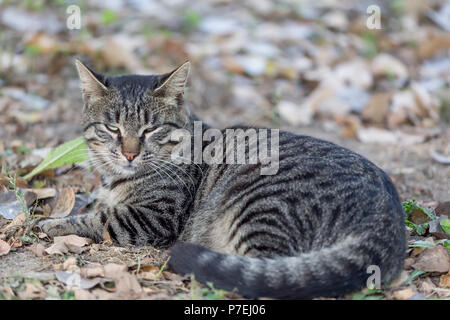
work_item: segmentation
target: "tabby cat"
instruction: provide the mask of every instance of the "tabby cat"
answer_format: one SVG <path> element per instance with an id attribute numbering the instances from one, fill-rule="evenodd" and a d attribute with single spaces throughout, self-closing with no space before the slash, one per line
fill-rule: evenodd
<path id="1" fill-rule="evenodd" d="M 262 297 L 308 299 L 320 296 L 336 296 L 362 288 L 371 274 L 366 271 L 373 264 L 381 269 L 381 282 L 390 281 L 402 270 L 405 246 L 405 233 L 402 208 L 396 189 L 388 176 L 378 167 L 360 155 L 329 142 L 279 131 L 279 171 L 274 175 L 260 175 L 261 164 L 238 164 L 174 163 L 170 155 L 179 142 L 171 140 L 171 132 L 181 128 L 193 133 L 193 125 L 197 118 L 183 104 L 183 93 L 189 70 L 189 61 L 170 73 L 159 75 L 103 76 L 76 60 L 85 105 L 83 112 L 84 135 L 94 165 L 103 177 L 99 200 L 92 213 L 64 218 L 42 220 L 39 226 L 50 236 L 74 234 L 91 238 L 98 242 L 107 238 L 120 245 L 152 246 L 171 249 L 169 267 L 179 274 L 194 274 L 197 281 L 212 282 L 217 289 L 234 290 L 246 297 Z"/>

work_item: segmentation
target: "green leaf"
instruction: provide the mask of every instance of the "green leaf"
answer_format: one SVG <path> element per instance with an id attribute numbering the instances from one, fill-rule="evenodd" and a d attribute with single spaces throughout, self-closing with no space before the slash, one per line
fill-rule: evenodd
<path id="1" fill-rule="evenodd" d="M 415 270 L 411 272 L 408 278 L 405 282 L 405 283 L 409 283 L 413 280 L 421 275 L 426 273 L 426 271 L 420 270 Z"/>
<path id="2" fill-rule="evenodd" d="M 419 240 L 414 242 L 410 244 L 409 243 L 409 247 L 421 247 L 428 248 L 436 246 L 433 243 L 421 240 Z"/>
<path id="3" fill-rule="evenodd" d="M 378 300 L 382 298 L 384 296 L 375 295 L 382 293 L 382 290 L 380 289 L 364 289 L 363 291 L 356 293 L 352 296 L 352 300 Z"/>
<path id="4" fill-rule="evenodd" d="M 43 161 L 27 175 L 22 178 L 29 179 L 38 174 L 46 170 L 85 161 L 89 159 L 89 156 L 87 150 L 87 146 L 83 137 L 79 137 L 75 139 L 62 144 L 55 148 L 51 150 Z"/>
<path id="5" fill-rule="evenodd" d="M 440 221 L 440 224 L 442 228 L 448 236 L 449 234 L 450 236 L 450 220 L 448 219 L 444 219 Z"/>

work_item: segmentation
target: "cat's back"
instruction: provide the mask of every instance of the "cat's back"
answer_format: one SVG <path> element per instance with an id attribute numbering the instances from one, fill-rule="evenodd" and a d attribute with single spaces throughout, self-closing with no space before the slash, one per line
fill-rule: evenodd
<path id="1" fill-rule="evenodd" d="M 311 238 L 317 238 L 317 229 L 326 225 L 327 232 L 322 234 L 330 234 L 325 242 L 332 241 L 345 229 L 363 232 L 366 224 L 376 220 L 386 224 L 402 225 L 402 210 L 396 189 L 386 173 L 364 157 L 350 150 L 327 141 L 308 136 L 298 135 L 280 130 L 278 148 L 278 171 L 272 175 L 261 175 L 261 163 L 240 165 L 221 164 L 209 166 L 199 187 L 193 208 L 195 212 L 210 212 L 211 214 L 199 214 L 202 218 L 211 217 L 211 224 L 232 227 L 239 219 L 247 221 L 241 217 L 256 217 L 265 212 L 273 212 L 278 218 L 287 217 L 283 223 L 288 223 L 289 217 L 300 217 L 305 223 L 293 229 L 293 235 L 297 234 L 299 238 L 311 232 Z M 341 232 L 333 232 L 341 228 Z"/>
<path id="2" fill-rule="evenodd" d="M 200 196 L 209 194 L 208 198 L 224 199 L 232 199 L 235 194 L 245 192 L 261 190 L 265 188 L 275 191 L 279 189 L 286 191 L 285 195 L 293 194 L 308 200 L 317 196 L 324 196 L 324 201 L 331 202 L 333 194 L 341 193 L 345 190 L 352 191 L 354 195 L 365 190 L 370 190 L 369 195 L 374 199 L 381 192 L 396 193 L 393 185 L 386 173 L 366 158 L 346 148 L 337 145 L 331 142 L 312 137 L 279 130 L 278 143 L 274 144 L 269 140 L 268 146 L 271 163 L 263 163 L 259 157 L 257 164 L 227 164 L 225 158 L 222 164 L 209 166 L 199 189 Z M 261 169 L 270 165 L 277 168 L 268 174 L 264 174 Z M 259 155 L 262 150 L 257 150 Z"/>

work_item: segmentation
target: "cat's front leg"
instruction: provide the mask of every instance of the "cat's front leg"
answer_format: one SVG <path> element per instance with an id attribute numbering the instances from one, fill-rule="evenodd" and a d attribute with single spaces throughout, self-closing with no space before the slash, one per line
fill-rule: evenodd
<path id="1" fill-rule="evenodd" d="M 79 236 L 90 238 L 96 242 L 100 242 L 103 241 L 104 230 L 103 226 L 107 219 L 106 209 L 97 211 L 81 215 L 66 217 L 67 218 L 46 219 L 38 223 L 38 227 L 40 227 L 44 233 L 51 237 L 68 235 L 71 234 L 75 234 Z"/>
<path id="2" fill-rule="evenodd" d="M 145 208 L 135 206 L 119 204 L 113 207 L 108 207 L 104 204 L 97 207 L 95 212 L 87 214 L 57 219 L 48 219 L 40 222 L 38 225 L 45 233 L 52 237 L 73 234 L 90 238 L 97 242 L 105 241 L 105 237 L 110 239 L 115 243 L 121 245 L 141 245 L 139 246 L 151 245 L 157 247 L 168 247 L 175 241 L 177 237 L 176 229 L 173 218 L 158 213 L 152 212 Z"/>

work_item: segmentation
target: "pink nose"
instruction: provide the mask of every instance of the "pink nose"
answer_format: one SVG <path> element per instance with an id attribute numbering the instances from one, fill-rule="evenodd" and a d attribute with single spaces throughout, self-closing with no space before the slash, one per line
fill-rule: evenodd
<path id="1" fill-rule="evenodd" d="M 122 154 L 129 160 L 127 161 L 131 161 L 135 159 L 134 158 L 138 155 L 138 153 L 132 152 L 122 152 Z"/>

